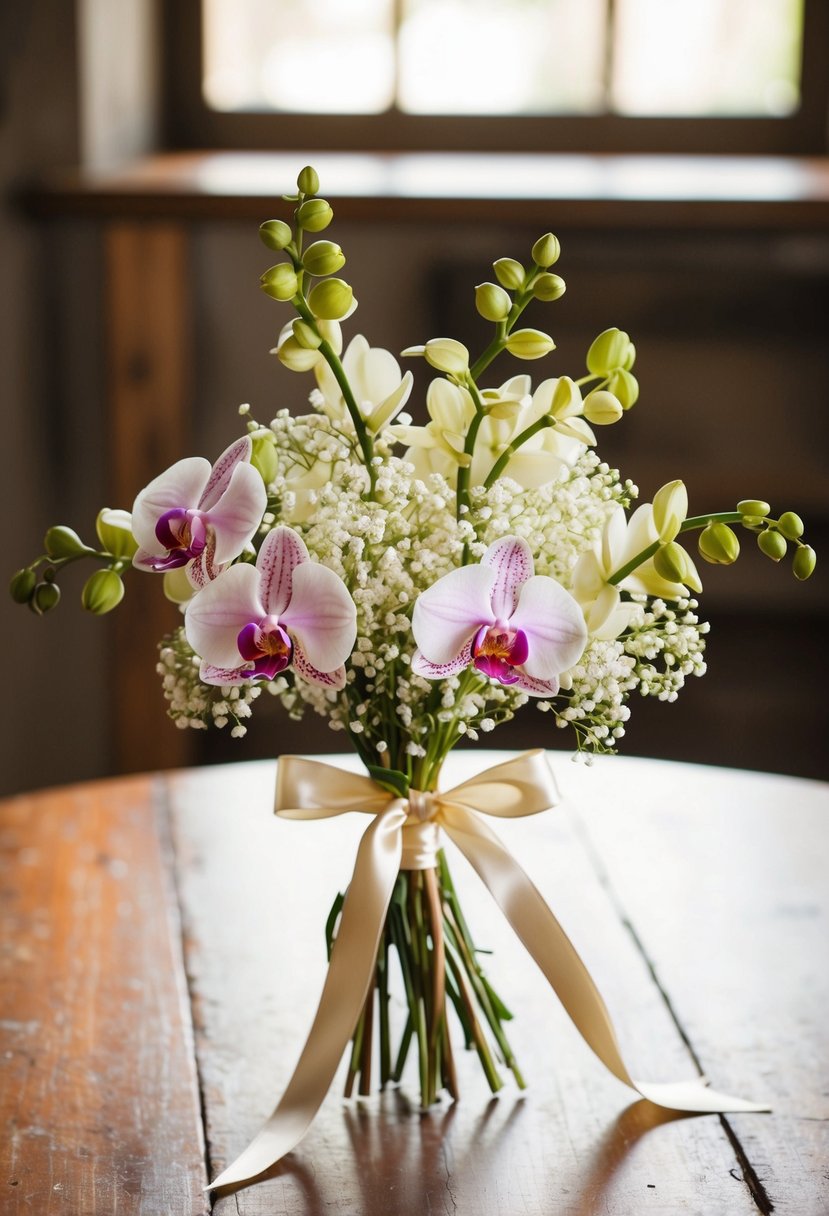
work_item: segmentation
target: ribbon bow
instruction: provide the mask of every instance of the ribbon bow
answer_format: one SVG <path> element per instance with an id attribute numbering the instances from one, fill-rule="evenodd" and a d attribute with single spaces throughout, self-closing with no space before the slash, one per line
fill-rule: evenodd
<path id="1" fill-rule="evenodd" d="M 399 869 L 433 868 L 441 827 L 473 866 L 556 993 L 578 1031 L 599 1059 L 618 1079 L 658 1106 L 694 1113 L 757 1112 L 770 1108 L 710 1090 L 702 1078 L 676 1083 L 658 1084 L 633 1081 L 623 1060 L 609 1013 L 586 967 L 536 887 L 481 816 L 511 818 L 532 815 L 557 805 L 558 791 L 544 752 L 538 748 L 495 766 L 443 794 L 411 790 L 408 799 L 393 796 L 365 775 L 353 774 L 319 762 L 291 756 L 279 759 L 275 811 L 284 818 L 311 820 L 357 811 L 375 816 L 361 839 L 318 1008 L 295 1071 L 280 1101 L 253 1141 L 207 1189 L 249 1181 L 295 1148 L 311 1124 L 328 1091 L 367 998 L 385 919 Z"/>

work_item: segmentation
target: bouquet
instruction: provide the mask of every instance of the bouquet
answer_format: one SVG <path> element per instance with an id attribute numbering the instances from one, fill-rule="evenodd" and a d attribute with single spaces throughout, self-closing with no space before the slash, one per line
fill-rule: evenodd
<path id="1" fill-rule="evenodd" d="M 340 246 L 320 236 L 334 216 L 309 166 L 287 199 L 293 218 L 264 222 L 260 239 L 281 257 L 260 279 L 264 293 L 291 310 L 273 352 L 287 368 L 313 376 L 309 412 L 258 421 L 242 406 L 243 432 L 213 464 L 199 456 L 181 459 L 138 493 L 131 511 L 103 509 L 97 518 L 97 543 L 87 544 L 67 526 L 49 528 L 42 556 L 12 578 L 11 595 L 42 615 L 59 602 L 58 574 L 78 560 L 97 566 L 82 588 L 83 607 L 100 615 L 118 606 L 133 570 L 158 576 L 161 591 L 181 606 L 182 624 L 161 645 L 158 667 L 172 720 L 181 728 L 216 726 L 241 737 L 259 696 L 269 692 L 294 719 L 311 710 L 344 734 L 365 765 L 365 779 L 291 757 L 279 762 L 277 811 L 307 818 L 356 810 L 373 813 L 347 896 L 338 896 L 328 919 L 329 980 L 295 1079 L 257 1140 L 221 1182 L 251 1177 L 293 1147 L 314 1115 L 350 1039 L 346 1094 L 399 1080 L 408 1055 L 416 1052 L 423 1106 L 457 1092 L 451 1019 L 478 1057 L 491 1090 L 501 1087 L 504 1067 L 525 1086 L 505 1029 L 511 1015 L 485 974 L 437 836 L 443 828 L 486 881 L 600 1059 L 632 1085 L 612 1035 L 591 1025 L 605 1008 L 557 923 L 481 816 L 529 814 L 550 806 L 556 795 L 541 753 L 528 753 L 449 793 L 438 793 L 442 764 L 457 741 L 485 737 L 529 704 L 547 713 L 552 726 L 571 731 L 580 754 L 611 753 L 623 737 L 634 694 L 673 702 L 688 677 L 703 675 L 706 625 L 698 616 L 699 575 L 686 543 L 693 535 L 704 562 L 733 564 L 741 549 L 735 526 L 776 563 L 792 550 L 794 577 L 807 579 L 817 559 L 793 510 L 774 516 L 767 501 L 747 498 L 729 510 L 690 515 L 685 484 L 674 479 L 633 510 L 637 489 L 596 455 L 596 429 L 621 422 L 638 399 L 634 344 L 620 328 L 604 329 L 589 346 L 582 375 L 491 374 L 491 364 L 504 353 L 521 364 L 545 359 L 555 348 L 549 333 L 519 324 L 530 301 L 555 302 L 564 295 L 559 242 L 550 232 L 536 240 L 527 262 L 501 257 L 473 295 L 478 313 L 492 325 L 491 341 L 475 355 L 454 338 L 434 337 L 401 353 L 436 371 L 424 395 L 428 421 L 403 413 L 414 391 L 414 374 L 358 333 L 344 346 L 342 327 L 357 308 Z M 757 1109 L 700 1087 L 636 1087 L 649 1098 L 684 1109 Z M 393 1026 L 389 992 L 396 979 L 405 992 L 404 1023 Z"/>

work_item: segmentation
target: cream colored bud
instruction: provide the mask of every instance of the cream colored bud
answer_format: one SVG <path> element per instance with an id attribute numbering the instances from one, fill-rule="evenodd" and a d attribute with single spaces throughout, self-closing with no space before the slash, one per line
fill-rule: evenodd
<path id="1" fill-rule="evenodd" d="M 440 371 L 453 376 L 461 376 L 468 371 L 469 363 L 469 353 L 466 347 L 457 340 L 449 338 L 435 338 L 428 341 L 424 347 L 410 348 L 402 354 L 422 354 L 430 365 Z"/>
<path id="2" fill-rule="evenodd" d="M 728 565 L 736 561 L 739 555 L 740 549 L 739 540 L 731 528 L 721 521 L 711 521 L 700 534 L 698 541 L 698 548 L 701 556 L 710 563 Z"/>
<path id="3" fill-rule="evenodd" d="M 511 298 L 505 290 L 496 284 L 487 282 L 476 286 L 475 291 L 475 303 L 478 313 L 486 320 L 497 323 L 506 319 L 510 312 L 512 305 Z"/>
<path id="4" fill-rule="evenodd" d="M 97 615 L 103 615 L 113 610 L 122 601 L 124 594 L 124 583 L 114 569 L 101 569 L 92 574 L 85 584 L 81 596 L 83 608 Z"/>
<path id="5" fill-rule="evenodd" d="M 324 230 L 331 222 L 333 218 L 333 210 L 331 206 L 324 198 L 307 199 L 297 210 L 296 217 L 299 225 L 308 232 L 318 232 Z"/>
<path id="6" fill-rule="evenodd" d="M 558 379 L 552 398 L 549 414 L 558 420 L 569 417 L 582 411 L 582 402 L 580 389 L 570 377 L 564 375 Z"/>
<path id="7" fill-rule="evenodd" d="M 320 357 L 318 351 L 302 348 L 292 335 L 280 341 L 278 345 L 271 353 L 275 353 L 284 366 L 294 371 L 301 372 L 311 370 L 316 364 Z"/>
<path id="8" fill-rule="evenodd" d="M 610 425 L 618 421 L 622 416 L 624 411 L 621 404 L 615 395 L 606 390 L 593 390 L 584 400 L 583 414 L 588 421 L 595 425 Z"/>
<path id="9" fill-rule="evenodd" d="M 798 547 L 794 556 L 792 569 L 795 576 L 798 580 L 802 581 L 809 578 L 815 569 L 816 563 L 816 554 L 813 548 L 808 545 L 802 545 Z"/>
<path id="10" fill-rule="evenodd" d="M 320 184 L 318 175 L 315 169 L 311 166 L 305 166 L 300 172 L 297 178 L 297 187 L 300 193 L 307 195 L 314 195 L 318 193 Z"/>
<path id="11" fill-rule="evenodd" d="M 763 553 L 773 561 L 778 562 L 786 555 L 787 549 L 787 544 L 786 540 L 779 532 L 769 529 L 758 534 L 757 541 L 759 547 Z"/>
<path id="12" fill-rule="evenodd" d="M 304 320 L 297 318 L 291 324 L 292 333 L 298 344 L 305 349 L 313 350 L 317 350 L 322 342 L 322 338 L 313 326 Z"/>
<path id="13" fill-rule="evenodd" d="M 533 360 L 543 357 L 555 349 L 555 343 L 550 336 L 538 330 L 529 328 L 515 331 L 506 338 L 506 349 L 517 358 L 524 360 Z"/>
<path id="14" fill-rule="evenodd" d="M 133 535 L 131 528 L 131 516 L 129 512 L 119 509 L 104 508 L 99 511 L 96 521 L 96 531 L 103 549 L 114 557 L 132 559 L 139 546 Z"/>
<path id="15" fill-rule="evenodd" d="M 500 284 L 508 290 L 515 291 L 523 287 L 525 279 L 525 269 L 517 260 L 509 258 L 502 258 L 493 263 L 493 269 Z"/>
<path id="16" fill-rule="evenodd" d="M 686 517 L 688 510 L 688 497 L 686 488 L 682 480 L 674 480 L 661 487 L 653 498 L 653 522 L 662 543 L 673 541 Z"/>
<path id="17" fill-rule="evenodd" d="M 278 219 L 273 219 L 260 224 L 259 233 L 261 241 L 271 250 L 279 252 L 286 248 L 291 242 L 293 238 L 292 230 L 288 224 Z"/>
<path id="18" fill-rule="evenodd" d="M 318 277 L 334 274 L 345 264 L 346 259 L 340 246 L 330 241 L 324 240 L 315 242 L 307 248 L 302 258 L 302 263 L 305 270 L 313 276 Z"/>
<path id="19" fill-rule="evenodd" d="M 534 297 L 545 302 L 551 302 L 559 298 L 565 293 L 566 287 L 564 279 L 554 274 L 544 273 L 535 280 L 532 287 Z"/>
<path id="20" fill-rule="evenodd" d="M 737 509 L 742 516 L 760 520 L 766 517 L 770 514 L 771 508 L 770 504 L 763 500 L 741 500 L 737 505 Z"/>
<path id="21" fill-rule="evenodd" d="M 266 487 L 274 481 L 278 473 L 278 461 L 274 434 L 268 430 L 263 430 L 253 435 L 252 444 L 251 465 L 258 470 Z"/>
<path id="22" fill-rule="evenodd" d="M 342 319 L 347 316 L 351 308 L 353 297 L 353 291 L 350 285 L 340 278 L 330 278 L 316 284 L 309 294 L 308 299 L 308 306 L 317 318 L 330 321 Z"/>
<path id="23" fill-rule="evenodd" d="M 559 240 L 550 232 L 537 239 L 532 248 L 532 256 L 536 265 L 546 268 L 556 263 L 559 258 L 561 250 Z"/>
<path id="24" fill-rule="evenodd" d="M 624 367 L 630 352 L 631 343 L 628 334 L 613 327 L 602 332 L 592 343 L 588 351 L 586 360 L 588 369 L 594 376 L 606 376 Z"/>
<path id="25" fill-rule="evenodd" d="M 637 400 L 639 395 L 639 387 L 638 382 L 631 372 L 624 369 L 620 369 L 608 379 L 607 389 L 616 396 L 624 410 L 631 408 Z"/>
<path id="26" fill-rule="evenodd" d="M 653 563 L 656 573 L 662 578 L 673 583 L 683 583 L 687 570 L 687 555 L 682 547 L 678 543 L 671 541 L 658 550 L 653 557 Z"/>
<path id="27" fill-rule="evenodd" d="M 296 295 L 298 288 L 298 282 L 296 274 L 292 266 L 288 263 L 280 263 L 268 269 L 260 278 L 260 284 L 263 291 L 272 298 L 283 302 L 290 301 Z"/>

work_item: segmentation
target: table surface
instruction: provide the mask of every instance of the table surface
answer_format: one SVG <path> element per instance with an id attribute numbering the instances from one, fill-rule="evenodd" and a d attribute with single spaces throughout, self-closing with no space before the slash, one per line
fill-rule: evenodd
<path id="1" fill-rule="evenodd" d="M 829 1211 L 829 950 L 829 785 L 784 777 L 645 760 L 609 759 L 585 768 L 553 754 L 564 802 L 550 813 L 499 825 L 499 834 L 537 882 L 604 994 L 635 1076 L 672 1081 L 704 1071 L 716 1088 L 773 1104 L 772 1115 L 681 1116 L 652 1107 L 607 1074 L 587 1049 L 478 880 L 459 856 L 449 856 L 475 938 L 493 952 L 489 973 L 516 1012 L 510 1035 L 531 1087 L 522 1095 L 509 1086 L 492 1099 L 474 1056 L 459 1057 L 461 1100 L 421 1114 L 414 1078 L 369 1099 L 345 1102 L 338 1081 L 302 1144 L 257 1186 L 213 1198 L 214 1212 L 240 1214 L 456 1213 L 460 1216 L 675 1212 L 733 1216 L 759 1212 L 811 1216 Z M 98 782 L 19 797 L 2 802 L 2 949 L 0 967 L 0 1105 L 3 1127 L 0 1212 L 188 1216 L 210 1210 L 202 1189 L 249 1141 L 287 1082 L 315 1008 L 325 968 L 323 927 L 333 895 L 346 886 L 363 816 L 307 824 L 276 820 L 271 813 L 274 764 L 252 763 Z M 467 751 L 447 763 L 448 781 L 497 761 L 498 754 Z"/>

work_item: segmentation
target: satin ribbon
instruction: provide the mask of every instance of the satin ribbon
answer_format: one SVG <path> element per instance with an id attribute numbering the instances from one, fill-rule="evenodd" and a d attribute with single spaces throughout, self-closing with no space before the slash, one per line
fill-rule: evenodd
<path id="1" fill-rule="evenodd" d="M 283 757 L 278 764 L 275 810 L 282 818 L 307 820 L 325 818 L 355 811 L 375 816 L 359 844 L 353 876 L 347 892 L 318 1009 L 297 1066 L 279 1103 L 250 1145 L 206 1190 L 251 1180 L 292 1150 L 308 1130 L 329 1089 L 367 999 L 387 911 L 399 869 L 424 869 L 434 866 L 440 828 L 446 833 L 475 869 L 550 984 L 582 1037 L 610 1072 L 653 1104 L 673 1110 L 696 1113 L 757 1112 L 771 1108 L 711 1090 L 702 1077 L 678 1083 L 656 1084 L 633 1080 L 623 1060 L 609 1013 L 587 969 L 536 887 L 481 816 L 512 818 L 536 814 L 557 804 L 558 792 L 544 752 L 540 748 L 493 767 L 443 794 L 412 791 L 407 799 L 392 796 L 369 778 L 299 757 Z"/>

